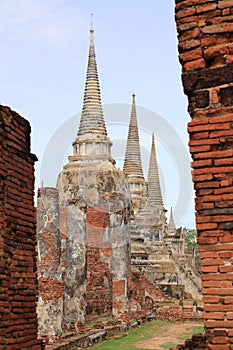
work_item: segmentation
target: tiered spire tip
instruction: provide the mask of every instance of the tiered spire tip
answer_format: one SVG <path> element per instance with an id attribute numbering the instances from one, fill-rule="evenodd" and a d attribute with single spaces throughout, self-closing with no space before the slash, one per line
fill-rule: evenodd
<path id="1" fill-rule="evenodd" d="M 169 227 L 168 225 L 169 229 L 175 230 L 176 229 L 175 222 L 174 220 L 172 207 L 171 206 L 170 212 Z"/>
<path id="2" fill-rule="evenodd" d="M 100 91 L 98 73 L 96 61 L 94 39 L 93 18 L 91 22 L 90 35 L 90 40 L 89 53 L 88 64 L 87 68 L 85 90 L 84 97 L 83 106 L 78 134 L 78 137 L 88 135 L 88 137 L 92 136 L 93 140 L 101 138 L 101 139 L 105 138 L 108 139 L 107 134 L 106 128 L 104 120 L 102 107 L 101 100 L 101 95 Z"/>
<path id="3" fill-rule="evenodd" d="M 155 142 L 154 133 L 152 135 L 152 141 L 150 159 L 148 175 L 148 192 L 149 202 L 154 205 L 164 206 L 163 205 L 162 195 L 161 192 L 159 176 L 157 159 L 156 154 Z"/>
<path id="4" fill-rule="evenodd" d="M 142 165 L 141 160 L 141 156 L 139 140 L 139 136 L 137 120 L 136 108 L 135 97 L 135 93 L 133 93 L 132 96 L 132 107 L 130 120 L 128 134 L 126 150 L 123 170 L 126 175 L 130 177 L 135 177 L 144 178 L 143 175 Z"/>

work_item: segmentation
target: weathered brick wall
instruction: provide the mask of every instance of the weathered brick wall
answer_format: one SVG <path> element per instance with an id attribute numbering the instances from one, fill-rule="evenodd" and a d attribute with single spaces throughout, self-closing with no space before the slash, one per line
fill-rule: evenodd
<path id="1" fill-rule="evenodd" d="M 87 208 L 86 227 L 87 253 L 86 257 L 87 259 L 87 300 L 86 298 L 87 307 L 86 311 L 87 315 L 91 315 L 95 314 L 99 315 L 110 314 L 112 313 L 112 248 L 109 242 L 104 243 L 104 236 L 110 223 L 110 217 L 109 213 L 97 208 Z"/>
<path id="2" fill-rule="evenodd" d="M 0 154 L 0 348 L 8 350 L 19 349 L 30 349 L 37 350 L 42 349 L 40 342 L 37 339 L 37 316 L 36 312 L 37 292 L 36 263 L 36 231 L 35 227 L 36 223 L 35 210 L 33 202 L 34 186 L 34 162 L 37 158 L 30 153 L 30 127 L 29 123 L 15 112 L 10 110 L 8 107 L 0 106 L 0 143 L 1 147 Z"/>
<path id="3" fill-rule="evenodd" d="M 196 218 L 201 265 L 204 301 L 204 322 L 209 349 L 217 349 L 228 350 L 233 348 L 233 288 L 232 284 L 233 268 L 233 208 L 233 188 L 232 184 L 233 172 L 233 69 L 233 47 L 232 43 L 233 35 L 233 0 L 227 0 L 216 1 L 210 0 L 176 0 L 176 20 L 178 32 L 179 48 L 179 56 L 183 71 L 182 76 L 184 91 L 188 97 L 191 120 L 188 127 L 190 138 L 190 150 L 193 160 L 192 164 L 194 185 L 196 192 Z"/>
<path id="4" fill-rule="evenodd" d="M 124 184 L 121 173 L 116 171 L 116 174 L 110 171 L 107 175 L 100 172 L 98 176 L 101 178 L 101 184 L 104 195 L 101 199 L 100 206 L 87 207 L 86 222 L 86 240 L 87 248 L 86 252 L 87 266 L 87 284 L 86 289 L 87 315 L 113 314 L 114 316 L 118 316 L 128 310 L 128 283 L 130 254 L 129 247 L 129 208 L 128 197 L 126 197 L 127 192 L 118 194 L 116 189 L 118 184 L 113 183 L 117 180 L 117 176 L 121 178 L 122 184 Z M 106 188 L 104 185 L 109 176 L 112 180 L 113 186 L 107 182 Z"/>
<path id="5" fill-rule="evenodd" d="M 111 267 L 112 249 L 108 246 L 100 248 L 88 246 L 87 249 L 87 297 L 86 301 L 87 305 L 86 310 L 87 315 L 112 315 L 112 271 Z"/>
<path id="6" fill-rule="evenodd" d="M 137 307 L 138 311 L 142 310 L 153 311 L 154 306 L 159 302 L 160 303 L 164 302 L 165 303 L 173 300 L 163 292 L 154 284 L 147 280 L 144 273 L 132 270 L 130 276 L 130 292 L 129 290 L 130 298 L 130 311 L 135 312 Z"/>
<path id="7" fill-rule="evenodd" d="M 86 227 L 87 253 L 86 258 L 87 256 L 87 310 L 86 308 L 87 315 L 96 314 L 98 315 L 103 314 L 111 314 L 112 310 L 112 249 L 109 243 L 104 243 L 104 236 L 106 229 L 109 225 L 110 220 L 109 213 L 93 208 L 87 208 Z"/>

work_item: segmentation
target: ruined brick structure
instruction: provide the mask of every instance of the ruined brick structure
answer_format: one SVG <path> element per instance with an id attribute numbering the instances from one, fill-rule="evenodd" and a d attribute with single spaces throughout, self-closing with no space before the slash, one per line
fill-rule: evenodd
<path id="1" fill-rule="evenodd" d="M 36 218 L 33 200 L 34 190 L 34 164 L 36 157 L 30 153 L 30 126 L 28 122 L 8 107 L 0 106 L 0 143 L 1 147 L 0 156 L 0 348 L 5 350 L 22 349 L 38 350 L 42 349 L 40 341 L 37 340 L 37 316 L 36 312 L 37 294 L 36 255 Z"/>
<path id="2" fill-rule="evenodd" d="M 111 149 L 112 143 L 108 136 L 103 116 L 94 45 L 94 30 L 90 29 L 90 45 L 83 108 L 78 133 L 73 145 L 73 154 L 58 177 L 57 188 L 43 188 L 38 191 L 38 224 L 37 228 L 38 244 L 39 296 L 38 308 L 40 336 L 51 339 L 60 335 L 64 329 L 75 329 L 79 332 L 83 330 L 85 321 L 89 316 L 93 317 L 101 315 L 118 317 L 129 310 L 128 289 L 130 270 L 130 233 L 129 229 L 130 217 L 130 195 L 127 182 L 122 171 L 113 166 L 115 162 L 111 155 Z M 56 289 L 55 294 L 51 295 L 51 289 Z"/>
<path id="3" fill-rule="evenodd" d="M 92 30 L 86 90 L 82 118 L 77 138 L 74 143 L 74 153 L 60 175 L 57 188 L 41 188 L 38 194 L 38 255 L 39 301 L 38 306 L 40 335 L 51 338 L 58 337 L 66 326 L 80 330 L 87 314 L 119 314 L 130 309 L 128 304 L 129 250 L 129 219 L 130 211 L 128 186 L 122 173 L 114 167 L 110 152 L 111 144 L 106 131 L 101 109 Z M 232 280 L 233 270 L 232 207 L 233 203 L 232 188 L 233 167 L 232 162 L 233 84 L 232 15 L 233 0 L 176 0 L 176 20 L 179 37 L 179 48 L 183 85 L 189 101 L 189 112 L 192 119 L 189 124 L 190 148 L 193 159 L 193 179 L 196 192 L 196 216 L 203 285 L 205 336 L 196 336 L 176 349 L 212 349 L 231 350 L 233 346 L 233 293 Z M 0 348 L 8 350 L 19 349 L 42 350 L 42 345 L 37 339 L 37 324 L 36 303 L 37 299 L 35 213 L 33 202 L 35 157 L 30 152 L 30 127 L 27 121 L 7 107 L 0 106 L 0 138 L 1 142 L 0 167 Z M 131 303 L 131 308 L 145 304 L 152 308 L 156 297 L 152 284 L 146 280 L 140 270 L 133 273 L 130 293 L 136 304 Z M 148 252 L 139 239 L 139 248 L 136 244 L 133 252 L 145 265 L 150 255 L 153 261 L 156 250 Z M 140 177 L 132 176 L 135 186 L 131 186 L 137 199 L 137 190 L 142 191 L 142 198 L 146 201 L 144 177 L 139 168 Z M 177 236 L 172 216 L 167 228 L 168 234 L 166 239 L 172 243 L 182 238 Z M 149 233 L 141 218 L 134 227 L 135 238 L 139 238 L 136 225 Z M 148 216 L 148 206 L 140 204 L 136 212 Z M 95 124 L 94 132 L 88 128 L 86 121 L 89 116 L 95 116 L 91 121 Z M 150 234 L 158 236 L 158 226 Z M 145 286 L 148 295 L 143 294 Z"/>
<path id="4" fill-rule="evenodd" d="M 205 348 L 219 350 L 229 350 L 233 348 L 233 288 L 232 284 L 233 272 L 233 209 L 233 188 L 232 184 L 233 178 L 233 71 L 233 48 L 232 44 L 233 36 L 233 1 L 229 0 L 214 1 L 208 0 L 176 0 L 176 19 L 179 43 L 179 56 L 182 67 L 182 77 L 184 92 L 188 97 L 191 120 L 188 126 L 190 137 L 190 151 L 192 156 L 193 178 L 196 195 L 196 219 L 198 234 L 198 241 L 201 263 L 204 304 L 204 322 L 207 344 Z M 200 345 L 194 348 L 204 348 Z M 194 347 L 184 347 L 189 350 Z"/>
<path id="5" fill-rule="evenodd" d="M 187 253 L 182 229 L 176 229 L 172 213 L 168 224 L 161 194 L 154 135 L 152 135 L 151 153 L 148 176 L 148 181 L 145 180 L 142 167 L 136 110 L 135 93 L 132 97 L 132 107 L 123 172 L 114 166 L 115 162 L 111 155 L 112 143 L 107 134 L 102 108 L 94 44 L 94 29 L 90 30 L 90 44 L 83 107 L 77 136 L 73 143 L 73 155 L 68 157 L 68 162 L 63 168 L 58 178 L 57 188 L 40 188 L 38 194 L 38 223 L 37 227 L 39 299 L 38 306 L 40 336 L 52 340 L 59 337 L 67 329 L 82 332 L 86 321 L 103 316 L 123 317 L 129 321 L 136 309 L 145 312 L 153 313 L 154 295 L 150 286 L 159 286 L 173 297 L 184 298 L 187 293 L 195 298 L 201 298 L 200 278 L 195 271 L 192 251 Z M 149 291 L 142 287 L 135 295 L 134 289 L 136 288 L 135 276 L 141 275 L 148 280 L 145 286 L 149 286 Z"/>
<path id="6" fill-rule="evenodd" d="M 167 223 L 166 212 L 163 202 L 159 176 L 154 134 L 152 134 L 152 139 L 150 159 L 148 173 L 148 180 L 146 181 L 143 175 L 137 118 L 135 99 L 135 94 L 133 94 L 132 109 L 130 118 L 128 136 L 123 170 L 129 183 L 132 204 L 131 225 L 130 236 L 131 234 L 131 266 L 132 272 L 138 272 L 143 273 L 146 277 L 154 286 L 158 286 L 169 295 L 178 299 L 183 299 L 188 295 L 195 299 L 201 299 L 201 279 L 195 264 L 194 253 L 193 248 L 186 245 L 182 228 L 176 228 L 171 208 L 169 223 Z"/>

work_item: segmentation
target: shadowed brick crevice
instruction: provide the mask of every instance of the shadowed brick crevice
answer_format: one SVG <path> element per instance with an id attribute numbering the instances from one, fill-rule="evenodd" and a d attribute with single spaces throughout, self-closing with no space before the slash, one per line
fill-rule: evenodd
<path id="1" fill-rule="evenodd" d="M 30 153 L 30 123 L 9 108 L 0 105 L 0 143 L 1 147 L 0 158 L 0 306 L 0 348 L 8 350 L 13 349 L 27 349 L 38 350 L 42 349 L 41 343 L 37 338 L 37 315 L 36 311 L 37 295 L 36 250 L 36 223 L 35 210 L 33 201 L 34 189 L 34 162 L 37 158 Z"/>
<path id="2" fill-rule="evenodd" d="M 232 14 L 232 1 L 182 0 L 184 1 L 176 1 L 176 21 L 178 33 L 180 60 L 182 64 L 182 80 L 185 93 L 188 97 L 189 105 L 188 109 L 192 119 L 189 123 L 188 128 L 190 139 L 189 143 L 193 169 L 192 173 L 196 197 L 196 220 L 198 235 L 198 241 L 201 264 L 204 304 L 204 322 L 207 344 L 202 344 L 202 340 L 194 346 L 194 340 L 187 342 L 185 347 L 177 347 L 177 349 L 216 349 L 229 350 L 233 341 L 232 323 L 233 303 L 233 288 L 232 283 L 233 261 L 232 207 L 233 203 L 233 187 L 232 183 L 233 171 L 233 71 L 232 39 L 233 35 Z"/>

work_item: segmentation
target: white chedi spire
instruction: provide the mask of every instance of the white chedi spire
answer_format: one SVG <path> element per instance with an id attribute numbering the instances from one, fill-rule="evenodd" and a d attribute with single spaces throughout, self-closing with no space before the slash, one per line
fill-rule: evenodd
<path id="1" fill-rule="evenodd" d="M 111 149 L 112 143 L 107 134 L 103 113 L 101 100 L 101 96 L 95 52 L 94 37 L 94 30 L 91 25 L 90 34 L 90 41 L 88 63 L 87 68 L 85 88 L 83 104 L 80 123 L 76 139 L 73 144 L 74 152 L 74 156 L 80 158 L 87 157 L 92 158 L 96 157 L 96 159 L 113 161 L 111 157 Z"/>
<path id="2" fill-rule="evenodd" d="M 128 134 L 126 150 L 123 170 L 125 174 L 129 177 L 140 178 L 144 179 L 143 174 L 141 158 L 138 127 L 137 120 L 136 108 L 135 99 L 135 94 L 132 94 L 132 107 L 130 120 Z"/>
<path id="3" fill-rule="evenodd" d="M 158 205 L 162 207 L 163 207 L 163 201 L 161 191 L 159 176 L 157 158 L 156 154 L 155 143 L 154 134 L 152 134 L 152 141 L 150 158 L 148 176 L 148 195 L 150 204 L 154 205 Z"/>
<path id="4" fill-rule="evenodd" d="M 175 222 L 174 220 L 172 207 L 171 206 L 170 212 L 170 216 L 168 228 L 172 230 L 175 230 L 176 229 Z"/>

